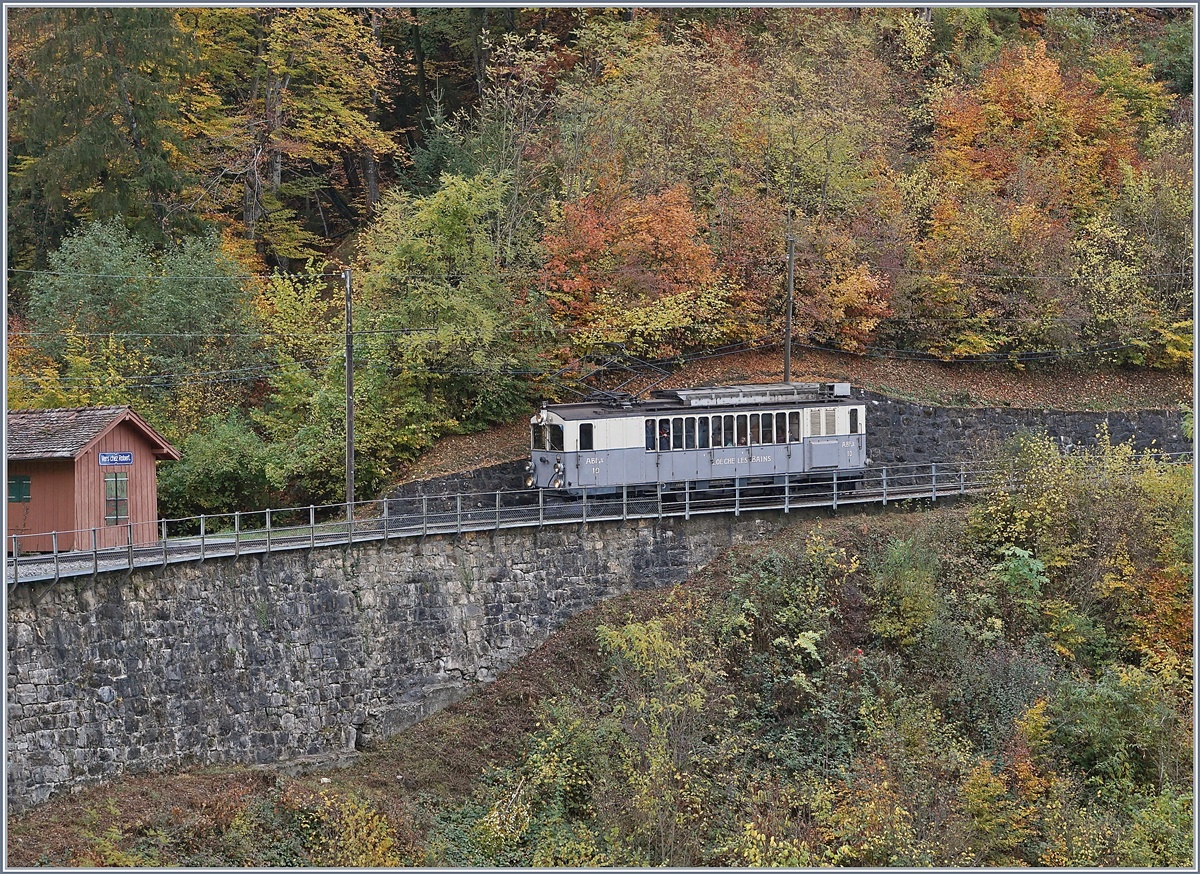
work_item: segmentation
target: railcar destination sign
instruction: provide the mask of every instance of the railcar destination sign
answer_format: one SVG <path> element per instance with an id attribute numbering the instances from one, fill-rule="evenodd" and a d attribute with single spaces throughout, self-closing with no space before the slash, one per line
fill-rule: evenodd
<path id="1" fill-rule="evenodd" d="M 125 451 L 123 452 L 103 452 L 99 453 L 99 465 L 103 466 L 118 465 L 131 465 L 133 462 L 133 451 Z"/>

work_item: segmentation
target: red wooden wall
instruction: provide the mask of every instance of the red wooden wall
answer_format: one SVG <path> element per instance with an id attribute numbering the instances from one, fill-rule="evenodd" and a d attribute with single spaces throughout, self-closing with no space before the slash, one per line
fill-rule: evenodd
<path id="1" fill-rule="evenodd" d="M 75 527 L 82 532 L 76 548 L 91 549 L 90 528 L 97 528 L 97 546 L 102 547 L 125 545 L 129 536 L 127 525 L 112 526 L 105 523 L 105 473 L 125 472 L 128 476 L 129 521 L 133 523 L 133 541 L 135 545 L 152 543 L 159 539 L 156 470 L 152 445 L 130 422 L 122 422 L 77 456 L 75 463 Z M 104 452 L 133 452 L 133 465 L 99 465 L 99 454 Z"/>
<path id="2" fill-rule="evenodd" d="M 7 503 L 8 517 L 6 552 L 12 552 L 12 535 L 39 534 L 46 532 L 43 536 L 19 538 L 20 552 L 51 551 L 52 539 L 48 532 L 59 531 L 58 545 L 60 550 L 74 549 L 74 530 L 77 526 L 74 502 L 74 465 L 72 459 L 50 459 L 35 461 L 9 461 L 8 476 L 30 476 L 30 502 L 11 502 Z"/>

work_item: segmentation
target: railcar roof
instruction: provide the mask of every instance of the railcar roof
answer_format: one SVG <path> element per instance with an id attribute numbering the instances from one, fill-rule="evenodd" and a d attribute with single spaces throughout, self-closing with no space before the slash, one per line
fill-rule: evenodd
<path id="1" fill-rule="evenodd" d="M 662 414 L 695 415 L 848 405 L 860 402 L 846 395 L 818 397 L 815 393 L 808 395 L 798 392 L 786 399 L 779 391 L 789 384 L 764 384 L 747 386 L 728 386 L 715 389 L 692 390 L 664 393 L 670 395 L 635 401 L 629 406 L 609 405 L 592 401 L 564 404 L 548 404 L 547 409 L 568 421 L 606 420 Z M 688 398 L 706 395 L 706 403 L 688 403 Z M 764 396 L 763 401 L 756 400 L 755 393 Z"/>

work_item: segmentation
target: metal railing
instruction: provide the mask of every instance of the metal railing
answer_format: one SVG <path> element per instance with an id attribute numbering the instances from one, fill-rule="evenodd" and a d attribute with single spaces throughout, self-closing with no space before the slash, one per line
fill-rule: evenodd
<path id="1" fill-rule="evenodd" d="M 872 468 L 860 476 L 829 474 L 819 481 L 772 486 L 737 480 L 701 489 L 691 482 L 677 488 L 625 486 L 614 494 L 583 493 L 569 500 L 538 489 L 393 498 L 356 502 L 348 520 L 342 504 L 231 513 L 110 526 L 103 529 L 9 536 L 6 576 L 9 585 L 213 559 L 444 534 L 619 520 L 653 519 L 713 514 L 792 510 L 949 497 L 979 491 L 995 483 L 999 471 L 994 466 L 963 461 Z"/>

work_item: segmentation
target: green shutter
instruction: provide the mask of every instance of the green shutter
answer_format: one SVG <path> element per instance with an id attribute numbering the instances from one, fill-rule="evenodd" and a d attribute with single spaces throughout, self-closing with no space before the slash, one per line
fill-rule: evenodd
<path id="1" fill-rule="evenodd" d="M 27 476 L 16 475 L 8 478 L 8 502 L 30 502 L 31 498 L 31 477 Z"/>

